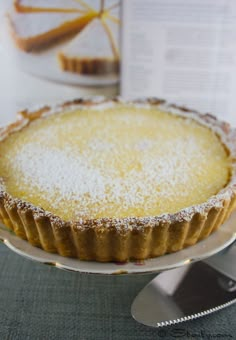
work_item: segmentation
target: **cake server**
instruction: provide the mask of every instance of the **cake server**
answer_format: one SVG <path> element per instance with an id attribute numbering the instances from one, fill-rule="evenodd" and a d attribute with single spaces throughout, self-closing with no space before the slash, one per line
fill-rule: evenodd
<path id="1" fill-rule="evenodd" d="M 204 261 L 200 261 L 189 265 L 163 272 L 156 277 L 147 285 L 142 290 L 135 299 L 131 307 L 131 314 L 135 320 L 147 326 L 158 327 L 174 324 L 185 321 L 190 320 L 206 315 L 224 308 L 236 302 L 236 242 L 225 250 L 215 255 Z"/>

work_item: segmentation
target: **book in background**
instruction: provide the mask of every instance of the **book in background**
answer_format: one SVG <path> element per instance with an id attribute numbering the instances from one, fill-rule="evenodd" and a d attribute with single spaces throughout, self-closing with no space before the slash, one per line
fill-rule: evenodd
<path id="1" fill-rule="evenodd" d="M 130 98 L 138 97 L 153 96 L 167 99 L 171 102 L 197 109 L 203 112 L 211 112 L 236 125 L 236 102 L 235 98 L 236 86 L 236 3 L 232 1 L 193 0 L 189 1 L 175 0 L 164 1 L 160 0 L 130 0 L 122 2 L 122 29 L 121 92 L 122 96 Z"/>

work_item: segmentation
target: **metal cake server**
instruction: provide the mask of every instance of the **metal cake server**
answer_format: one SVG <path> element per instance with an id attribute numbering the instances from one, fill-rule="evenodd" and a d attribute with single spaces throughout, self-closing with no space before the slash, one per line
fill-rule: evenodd
<path id="1" fill-rule="evenodd" d="M 131 307 L 131 314 L 135 320 L 147 326 L 158 327 L 174 324 L 185 321 L 194 319 L 214 312 L 226 307 L 236 302 L 236 242 L 225 250 L 203 261 L 198 262 L 178 268 L 163 272 L 156 277 L 147 285 L 142 290 L 135 299 Z"/>

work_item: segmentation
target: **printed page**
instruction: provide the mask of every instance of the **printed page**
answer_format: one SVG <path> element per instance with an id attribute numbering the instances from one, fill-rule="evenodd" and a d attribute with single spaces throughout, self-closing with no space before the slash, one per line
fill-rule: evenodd
<path id="1" fill-rule="evenodd" d="M 168 99 L 171 102 L 197 109 L 203 112 L 210 112 L 216 114 L 221 118 L 227 120 L 236 125 L 236 5 L 235 1 L 213 0 L 192 0 L 188 1 L 180 0 L 130 0 L 123 1 L 122 16 L 122 67 L 121 92 L 122 96 L 130 98 L 137 97 L 154 96 Z"/>

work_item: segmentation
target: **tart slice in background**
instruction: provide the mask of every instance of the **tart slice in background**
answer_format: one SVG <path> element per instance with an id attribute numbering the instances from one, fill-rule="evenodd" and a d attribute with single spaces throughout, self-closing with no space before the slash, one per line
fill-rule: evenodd
<path id="1" fill-rule="evenodd" d="M 117 73 L 119 70 L 119 55 L 117 43 L 117 37 L 119 33 L 119 26 L 115 22 L 111 31 L 109 25 L 105 20 L 98 18 L 92 21 L 83 31 L 66 46 L 64 48 L 58 55 L 61 68 L 66 71 L 82 74 L 102 74 Z"/>
<path id="2" fill-rule="evenodd" d="M 96 15 L 94 12 L 80 13 L 41 13 L 37 12 L 33 13 L 16 13 L 13 12 L 8 15 L 10 23 L 12 36 L 18 47 L 26 51 L 29 51 L 42 48 L 43 47 L 48 46 L 69 36 L 77 33 Z"/>
<path id="3" fill-rule="evenodd" d="M 120 25 L 119 12 L 120 2 L 113 0 L 51 0 L 53 1 L 41 0 L 36 1 L 30 0 L 15 0 L 12 11 L 8 15 L 10 32 L 17 47 L 26 52 L 35 52 L 54 47 L 57 42 L 63 46 L 57 46 L 57 51 L 52 50 L 53 57 L 58 57 L 61 70 L 79 74 L 90 75 L 100 75 L 117 74 L 119 71 L 120 55 L 119 37 Z M 40 59 L 41 54 L 37 55 Z"/>

